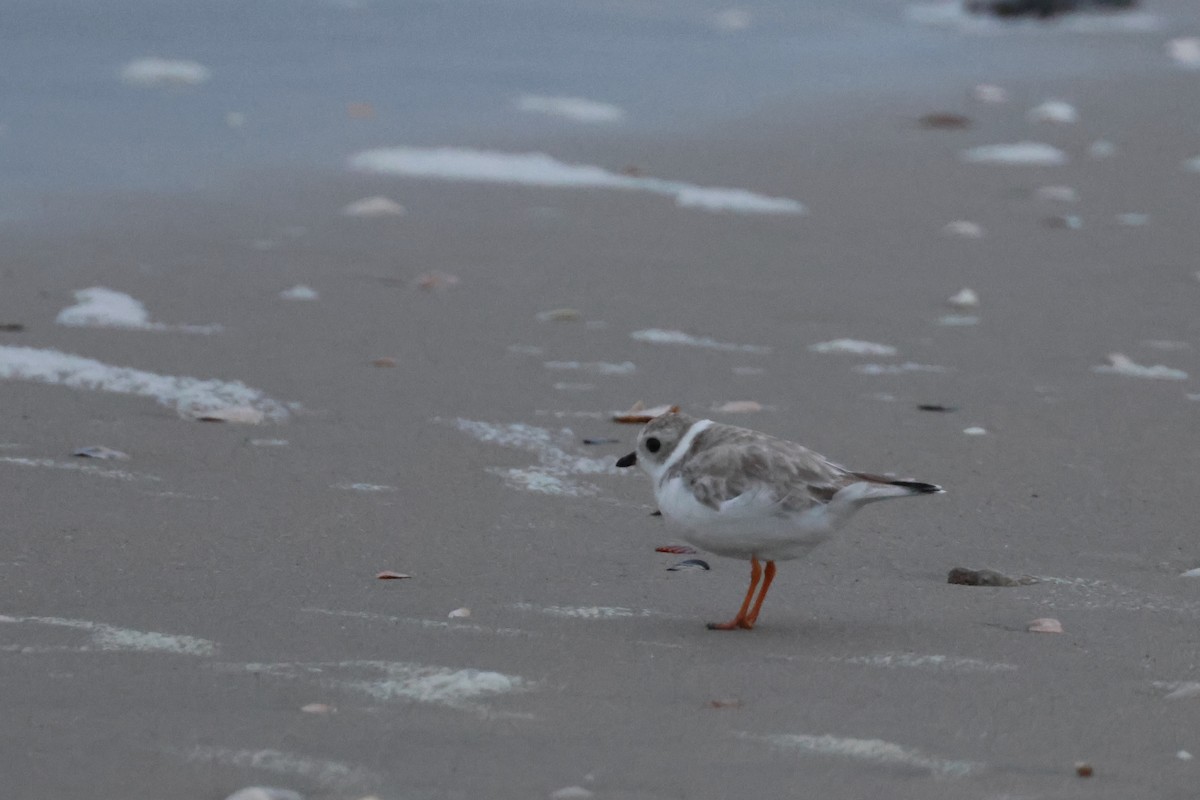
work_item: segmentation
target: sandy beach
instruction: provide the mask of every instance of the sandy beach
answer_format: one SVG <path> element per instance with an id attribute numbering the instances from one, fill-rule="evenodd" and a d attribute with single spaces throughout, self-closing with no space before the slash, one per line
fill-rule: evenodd
<path id="1" fill-rule="evenodd" d="M 1183 3 L 1147 5 L 1156 26 L 1133 32 L 973 31 L 923 24 L 890 7 L 897 23 L 979 58 L 945 71 L 911 60 L 924 82 L 779 96 L 723 118 L 671 129 L 545 122 L 442 143 L 409 139 L 384 109 L 327 164 L 301 168 L 263 162 L 189 187 L 51 187 L 8 199 L 0 281 L 0 482 L 4 496 L 0 668 L 7 701 L 0 725 L 6 798 L 224 798 L 246 786 L 281 787 L 313 800 L 432 798 L 1193 798 L 1200 742 L 1200 567 L 1194 510 L 1200 404 L 1200 229 L 1194 224 L 1200 188 L 1200 74 L 1167 43 L 1200 33 L 1200 15 Z M 609 418 L 635 402 L 680 404 L 687 412 L 797 440 L 845 465 L 943 484 L 948 494 L 871 507 L 808 560 L 784 564 L 754 632 L 706 631 L 735 610 L 749 572 L 744 562 L 655 552 L 682 539 L 657 516 L 646 477 L 614 468 L 638 432 Z M 947 572 L 963 565 L 1038 580 L 1006 588 L 947 585 Z M 355 153 L 405 146 L 395 171 L 351 169 Z M 404 208 L 371 216 L 343 214 L 348 203 L 382 195 Z M 464 174 L 482 151 L 509 177 L 488 182 Z M 761 26 L 771 10 L 751 7 L 721 24 Z M 99 444 L 129 456 L 106 461 L 71 454 Z M 681 558 L 705 558 L 711 571 L 667 571 Z M 1028 633 L 1036 618 L 1059 619 L 1063 634 Z M 508 156 L 547 153 L 537 176 Z M 439 146 L 440 174 L 411 174 Z M 231 409 L 256 423 L 196 421 Z M 996 73 L 1007 52 L 1033 64 Z M 951 126 L 921 123 L 928 114 L 961 115 Z M 753 401 L 758 411 L 722 411 L 732 401 Z"/>

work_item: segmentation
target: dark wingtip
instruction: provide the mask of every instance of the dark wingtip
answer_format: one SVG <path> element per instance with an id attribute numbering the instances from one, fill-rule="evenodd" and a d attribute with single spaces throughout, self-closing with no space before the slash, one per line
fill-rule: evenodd
<path id="1" fill-rule="evenodd" d="M 618 468 L 626 468 L 636 464 L 637 458 L 636 452 L 634 452 L 622 457 L 615 463 Z"/>
<path id="2" fill-rule="evenodd" d="M 892 481 L 890 484 L 906 488 L 917 494 L 934 493 L 944 493 L 944 489 L 940 486 L 932 484 L 912 481 Z"/>

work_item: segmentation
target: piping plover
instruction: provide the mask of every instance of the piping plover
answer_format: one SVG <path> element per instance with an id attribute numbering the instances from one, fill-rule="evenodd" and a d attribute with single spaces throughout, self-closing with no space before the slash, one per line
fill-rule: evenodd
<path id="1" fill-rule="evenodd" d="M 940 486 L 849 470 L 800 445 L 747 429 L 673 412 L 656 417 L 640 431 L 636 451 L 619 459 L 617 467 L 640 465 L 653 481 L 655 496 L 663 516 L 685 528 L 684 538 L 690 543 L 715 555 L 751 560 L 751 583 L 736 617 L 725 623 L 709 623 L 710 630 L 752 629 L 775 575 L 775 561 L 799 558 L 832 536 L 861 506 L 883 499 L 944 492 Z M 757 599 L 751 604 L 761 577 L 763 581 Z M 765 573 L 759 561 L 766 561 Z"/>

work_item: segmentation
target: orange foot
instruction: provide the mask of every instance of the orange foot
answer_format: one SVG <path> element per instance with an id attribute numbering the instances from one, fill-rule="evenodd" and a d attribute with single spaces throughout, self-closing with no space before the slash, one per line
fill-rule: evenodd
<path id="1" fill-rule="evenodd" d="M 754 624 L 752 621 L 739 617 L 725 623 L 708 623 L 706 627 L 710 630 L 733 630 L 742 629 L 749 630 L 753 629 Z"/>

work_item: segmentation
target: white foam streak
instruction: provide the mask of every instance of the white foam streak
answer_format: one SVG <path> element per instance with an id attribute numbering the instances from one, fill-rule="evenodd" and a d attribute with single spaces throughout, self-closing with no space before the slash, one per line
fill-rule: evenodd
<path id="1" fill-rule="evenodd" d="M 808 349 L 814 352 L 825 354 L 839 354 L 889 356 L 895 355 L 898 351 L 893 346 L 860 340 L 844 338 L 809 345 Z"/>
<path id="2" fill-rule="evenodd" d="M 806 210 L 801 203 L 787 198 L 771 197 L 739 189 L 699 186 L 683 182 L 615 173 L 598 166 L 565 163 L 543 153 L 515 153 L 457 148 L 392 147 L 363 151 L 349 158 L 349 165 L 352 170 L 370 173 L 442 180 L 499 183 L 555 188 L 600 188 L 646 192 L 674 197 L 679 206 L 742 213 L 801 214 Z"/>
<path id="3" fill-rule="evenodd" d="M 814 754 L 835 756 L 889 766 L 900 766 L 925 770 L 936 774 L 955 777 L 968 775 L 983 767 L 980 763 L 962 760 L 952 760 L 926 754 L 920 751 L 880 739 L 863 739 L 839 737 L 828 735 L 786 734 L 758 735 L 739 731 L 736 736 L 742 739 L 761 742 L 783 749 L 797 750 Z"/>
<path id="4" fill-rule="evenodd" d="M 605 620 L 654 616 L 655 612 L 644 609 L 634 609 L 622 607 L 603 607 L 593 606 L 587 607 L 565 606 L 539 606 L 529 603 L 517 603 L 512 607 L 521 611 L 538 613 L 549 616 L 561 618 L 591 620 Z"/>
<path id="5" fill-rule="evenodd" d="M 315 677 L 335 687 L 361 693 L 380 701 L 400 700 L 439 705 L 465 710 L 482 710 L 474 703 L 479 700 L 504 694 L 530 690 L 535 685 L 520 676 L 470 668 L 458 669 L 412 663 L 368 660 L 353 660 L 341 662 L 304 662 L 242 665 L 242 669 L 255 673 L 293 679 Z"/>
<path id="6" fill-rule="evenodd" d="M 169 331 L 202 334 L 212 334 L 222 330 L 222 325 L 176 325 L 150 321 L 148 312 L 144 305 L 130 295 L 103 287 L 91 287 L 74 292 L 77 304 L 63 309 L 56 318 L 57 324 L 73 327 L 107 327 L 159 332 Z"/>
<path id="7" fill-rule="evenodd" d="M 573 455 L 565 451 L 562 446 L 576 438 L 569 428 L 555 433 L 547 429 L 521 423 L 497 424 L 458 418 L 452 423 L 460 430 L 484 442 L 534 453 L 540 465 L 534 468 L 492 468 L 488 471 L 502 475 L 510 487 L 546 494 L 566 496 L 583 496 L 595 494 L 598 490 L 595 486 L 570 480 L 575 475 L 620 474 L 611 459 L 599 459 Z"/>
<path id="8" fill-rule="evenodd" d="M 381 780 L 379 776 L 364 768 L 336 761 L 305 756 L 271 749 L 253 750 L 198 745 L 182 753 L 183 757 L 189 762 L 214 762 L 245 769 L 255 769 L 286 776 L 303 778 L 327 787 L 355 787 L 379 784 Z"/>
<path id="9" fill-rule="evenodd" d="M 970 673 L 979 672 L 1010 672 L 1018 669 L 1016 665 L 1001 662 L 995 663 L 977 659 L 939 655 L 925 655 L 910 653 L 885 653 L 868 656 L 856 656 L 831 659 L 835 662 L 882 668 L 898 668 Z"/>
<path id="10" fill-rule="evenodd" d="M 159 477 L 152 475 L 99 467 L 74 461 L 58 461 L 48 458 L 0 457 L 0 463 L 22 466 L 73 471 L 99 477 L 127 481 L 160 481 Z"/>
<path id="11" fill-rule="evenodd" d="M 867 375 L 898 375 L 908 373 L 941 373 L 946 371 L 946 367 L 909 362 L 905 362 L 901 364 L 866 364 L 855 366 L 854 371 Z"/>
<path id="12" fill-rule="evenodd" d="M 1106 365 L 1100 365 L 1092 367 L 1093 372 L 1108 374 L 1114 374 L 1147 379 L 1168 380 L 1185 380 L 1189 377 L 1187 372 L 1162 365 L 1146 366 L 1135 363 L 1128 357 L 1119 353 L 1113 353 L 1108 356 L 1110 363 Z"/>
<path id="13" fill-rule="evenodd" d="M 210 70 L 199 62 L 188 60 L 176 60 L 151 57 L 131 61 L 124 66 L 120 73 L 121 80 L 127 84 L 141 88 L 196 86 L 208 81 L 211 76 Z"/>
<path id="14" fill-rule="evenodd" d="M 546 369 L 557 370 L 572 370 L 590 372 L 603 375 L 630 375 L 636 371 L 636 365 L 628 361 L 618 363 L 602 362 L 554 361 L 548 361 L 543 364 Z"/>
<path id="15" fill-rule="evenodd" d="M 516 100 L 516 108 L 521 111 L 565 118 L 576 122 L 600 124 L 621 122 L 625 116 L 624 110 L 613 104 L 566 96 L 547 96 L 526 94 Z"/>
<path id="16" fill-rule="evenodd" d="M 742 345 L 720 342 L 710 337 L 698 337 L 676 330 L 652 329 L 634 331 L 630 335 L 634 340 L 656 344 L 669 344 L 699 347 L 729 352 L 741 352 L 757 354 L 769 354 L 770 347 L 754 345 Z"/>
<path id="17" fill-rule="evenodd" d="M 185 416 L 196 416 L 206 411 L 216 411 L 233 407 L 252 407 L 274 421 L 284 421 L 289 415 L 287 406 L 238 381 L 207 380 L 181 376 L 173 376 L 106 364 L 100 361 L 55 350 L 0 345 L 0 380 L 22 380 L 69 387 L 74 389 L 117 393 L 151 398 Z"/>
<path id="18" fill-rule="evenodd" d="M 196 656 L 212 656 L 218 648 L 214 642 L 196 637 L 130 629 L 84 620 L 54 617 L 30 616 L 5 616 L 0 618 L 2 623 L 27 623 L 80 630 L 88 634 L 90 641 L 88 645 L 72 648 L 75 652 L 98 651 L 129 651 L 145 653 L 160 653 Z"/>
<path id="19" fill-rule="evenodd" d="M 1016 142 L 1018 143 L 980 146 L 964 150 L 960 156 L 965 162 L 1011 165 L 1054 166 L 1067 163 L 1067 156 L 1063 151 L 1048 144 L 1029 141 Z"/>

